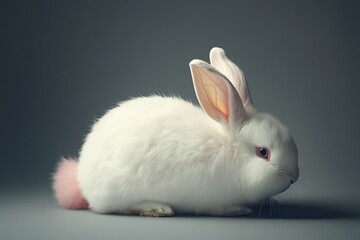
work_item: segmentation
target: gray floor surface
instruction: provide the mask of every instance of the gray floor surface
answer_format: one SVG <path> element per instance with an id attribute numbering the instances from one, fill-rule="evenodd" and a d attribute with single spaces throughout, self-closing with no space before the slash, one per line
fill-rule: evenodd
<path id="1" fill-rule="evenodd" d="M 360 207 L 357 201 L 352 200 L 326 199 L 292 199 L 288 197 L 280 197 L 268 207 L 254 207 L 256 212 L 253 216 L 245 217 L 216 217 L 181 215 L 169 218 L 155 218 L 132 216 L 110 215 L 101 215 L 88 211 L 72 211 L 59 208 L 49 191 L 40 191 L 30 192 L 26 191 L 16 192 L 7 191 L 6 195 L 1 195 L 0 216 L 0 239 L 4 240 L 11 239 L 34 239 L 38 240 L 45 239 L 169 239 L 328 239 L 359 239 L 360 233 Z"/>

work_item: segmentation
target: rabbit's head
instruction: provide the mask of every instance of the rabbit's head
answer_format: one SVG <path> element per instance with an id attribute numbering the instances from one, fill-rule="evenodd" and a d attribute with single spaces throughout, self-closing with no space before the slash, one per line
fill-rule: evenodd
<path id="1" fill-rule="evenodd" d="M 235 64 L 228 59 L 223 49 L 219 48 L 213 48 L 210 52 L 210 59 L 211 65 L 201 60 L 194 60 L 190 62 L 190 66 L 196 94 L 201 106 L 208 115 L 214 120 L 222 124 L 234 148 L 234 161 L 238 162 L 235 173 L 238 178 L 235 181 L 240 184 L 249 201 L 255 201 L 275 195 L 285 190 L 298 179 L 299 172 L 298 165 L 298 154 L 296 145 L 292 137 L 287 128 L 276 119 L 268 114 L 259 112 L 254 106 L 251 97 L 249 89 L 243 73 Z"/>

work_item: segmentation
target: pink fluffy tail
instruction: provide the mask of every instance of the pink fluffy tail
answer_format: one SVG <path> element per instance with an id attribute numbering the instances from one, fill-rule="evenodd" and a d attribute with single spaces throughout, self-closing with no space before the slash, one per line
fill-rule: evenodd
<path id="1" fill-rule="evenodd" d="M 69 209 L 88 209 L 88 203 L 82 195 L 79 184 L 77 178 L 77 174 L 78 164 L 77 160 L 73 159 L 68 159 L 62 158 L 58 165 L 58 166 L 54 175 L 53 182 L 53 187 L 58 203 L 62 208 Z"/>

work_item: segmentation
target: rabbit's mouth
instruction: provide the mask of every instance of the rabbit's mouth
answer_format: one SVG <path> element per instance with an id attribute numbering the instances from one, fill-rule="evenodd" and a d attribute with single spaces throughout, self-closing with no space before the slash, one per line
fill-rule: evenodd
<path id="1" fill-rule="evenodd" d="M 277 172 L 277 177 L 278 177 L 280 181 L 288 182 L 289 186 L 294 183 L 295 183 L 298 177 L 296 176 L 292 176 L 294 175 L 290 173 L 284 169 L 279 169 Z"/>
<path id="2" fill-rule="evenodd" d="M 281 193 L 285 191 L 293 184 L 297 181 L 298 177 L 296 176 L 294 176 L 287 171 L 283 169 L 279 169 L 276 174 L 277 183 L 277 187 L 274 188 L 273 193 L 272 195 L 276 195 Z"/>

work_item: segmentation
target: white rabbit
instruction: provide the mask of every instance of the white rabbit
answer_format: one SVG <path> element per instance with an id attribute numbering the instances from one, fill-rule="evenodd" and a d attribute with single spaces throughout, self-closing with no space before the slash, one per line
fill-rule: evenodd
<path id="1" fill-rule="evenodd" d="M 94 124 L 81 149 L 79 161 L 62 159 L 54 176 L 54 189 L 60 206 L 70 209 L 79 209 L 88 208 L 99 213 L 139 214 L 145 216 L 173 216 L 174 211 L 215 215 L 243 215 L 252 213 L 249 204 L 259 201 L 282 192 L 299 178 L 297 147 L 287 128 L 272 116 L 260 112 L 254 107 L 246 81 L 241 70 L 227 58 L 222 48 L 213 48 L 210 52 L 210 64 L 200 60 L 194 60 L 189 63 L 196 93 L 202 109 L 180 98 L 155 96 L 137 98 L 123 102 L 113 109 L 109 111 Z"/>

